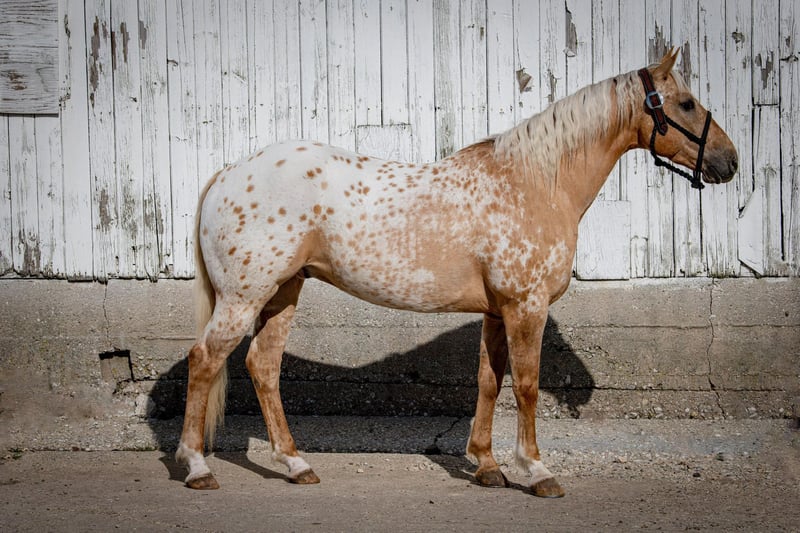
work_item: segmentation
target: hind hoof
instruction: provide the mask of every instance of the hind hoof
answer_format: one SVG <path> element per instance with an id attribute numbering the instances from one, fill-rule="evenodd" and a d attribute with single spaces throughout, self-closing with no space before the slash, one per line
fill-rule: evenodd
<path id="1" fill-rule="evenodd" d="M 535 496 L 546 498 L 559 498 L 564 496 L 565 492 L 554 478 L 548 478 L 534 484 L 531 488 Z"/>
<path id="2" fill-rule="evenodd" d="M 212 474 L 209 473 L 200 477 L 189 480 L 186 481 L 186 486 L 192 489 L 199 490 L 215 490 L 220 488 L 218 483 Z"/>
<path id="3" fill-rule="evenodd" d="M 290 479 L 291 482 L 295 484 L 307 485 L 308 484 L 316 484 L 320 483 L 319 477 L 311 470 L 307 470 L 302 472 L 295 477 Z"/>
<path id="4" fill-rule="evenodd" d="M 499 468 L 488 470 L 478 470 L 475 475 L 477 482 L 481 485 L 487 487 L 507 487 L 508 485 L 507 479 Z"/>

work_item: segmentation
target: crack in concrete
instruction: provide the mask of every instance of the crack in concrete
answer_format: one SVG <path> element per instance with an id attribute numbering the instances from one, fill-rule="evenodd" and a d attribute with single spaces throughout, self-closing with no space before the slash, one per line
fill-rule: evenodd
<path id="1" fill-rule="evenodd" d="M 102 303 L 104 322 L 104 326 L 107 345 L 114 348 L 111 341 L 110 330 L 110 321 L 108 315 L 107 307 L 108 289 L 108 283 L 103 284 L 104 288 L 103 302 Z"/>
<path id="2" fill-rule="evenodd" d="M 452 423 L 449 428 L 442 431 L 435 436 L 432 445 L 426 448 L 425 454 L 430 455 L 439 455 L 444 454 L 439 446 L 439 439 L 443 437 L 455 429 L 456 426 L 463 420 L 470 417 L 457 417 Z"/>
<path id="3" fill-rule="evenodd" d="M 727 418 L 727 414 L 722 404 L 720 393 L 712 379 L 712 367 L 711 352 L 716 336 L 714 321 L 715 316 L 714 311 L 714 290 L 717 284 L 716 280 L 711 279 L 709 298 L 709 317 L 708 319 L 711 336 L 708 344 L 706 348 L 707 378 L 710 389 L 715 395 L 717 406 L 723 418 Z"/>

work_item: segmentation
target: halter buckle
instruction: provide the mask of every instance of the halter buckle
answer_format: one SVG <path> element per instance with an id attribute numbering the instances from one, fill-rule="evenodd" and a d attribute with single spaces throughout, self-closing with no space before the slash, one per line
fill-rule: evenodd
<path id="1" fill-rule="evenodd" d="M 647 93 L 645 101 L 647 107 L 652 111 L 659 110 L 663 108 L 664 101 L 663 97 L 660 92 L 654 90 Z"/>

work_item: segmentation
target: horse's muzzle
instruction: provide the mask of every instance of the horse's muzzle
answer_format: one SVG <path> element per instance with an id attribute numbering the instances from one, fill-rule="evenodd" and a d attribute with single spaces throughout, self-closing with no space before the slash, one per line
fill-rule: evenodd
<path id="1" fill-rule="evenodd" d="M 732 180 L 738 169 L 738 154 L 734 151 L 725 150 L 715 154 L 707 153 L 703 167 L 703 177 L 705 182 L 715 184 L 726 183 Z"/>

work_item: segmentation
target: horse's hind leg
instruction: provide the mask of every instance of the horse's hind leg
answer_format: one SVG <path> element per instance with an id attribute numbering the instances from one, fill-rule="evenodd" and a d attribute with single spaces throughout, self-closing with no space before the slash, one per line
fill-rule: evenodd
<path id="1" fill-rule="evenodd" d="M 252 341 L 246 359 L 246 364 L 255 388 L 265 421 L 275 459 L 288 467 L 290 480 L 295 483 L 304 484 L 318 483 L 319 479 L 305 460 L 300 457 L 289 429 L 282 405 L 279 389 L 280 366 L 283 353 L 303 281 L 301 277 L 294 277 L 282 285 L 276 294 L 268 303 L 261 315 L 263 326 Z"/>
<path id="2" fill-rule="evenodd" d="M 203 335 L 191 349 L 188 357 L 189 373 L 184 424 L 176 459 L 189 467 L 189 473 L 186 479 L 187 486 L 196 489 L 215 489 L 219 487 L 204 459 L 204 431 L 210 392 L 228 356 L 239 343 L 253 323 L 257 311 L 247 306 L 228 306 L 222 302 L 218 302 L 213 315 Z"/>
<path id="3" fill-rule="evenodd" d="M 483 322 L 478 379 L 479 390 L 477 405 L 467 449 L 467 453 L 476 458 L 479 464 L 475 475 L 478 482 L 485 486 L 506 486 L 507 482 L 492 454 L 492 428 L 495 403 L 501 388 L 508 358 L 508 348 L 505 328 L 501 319 L 486 315 Z"/>

